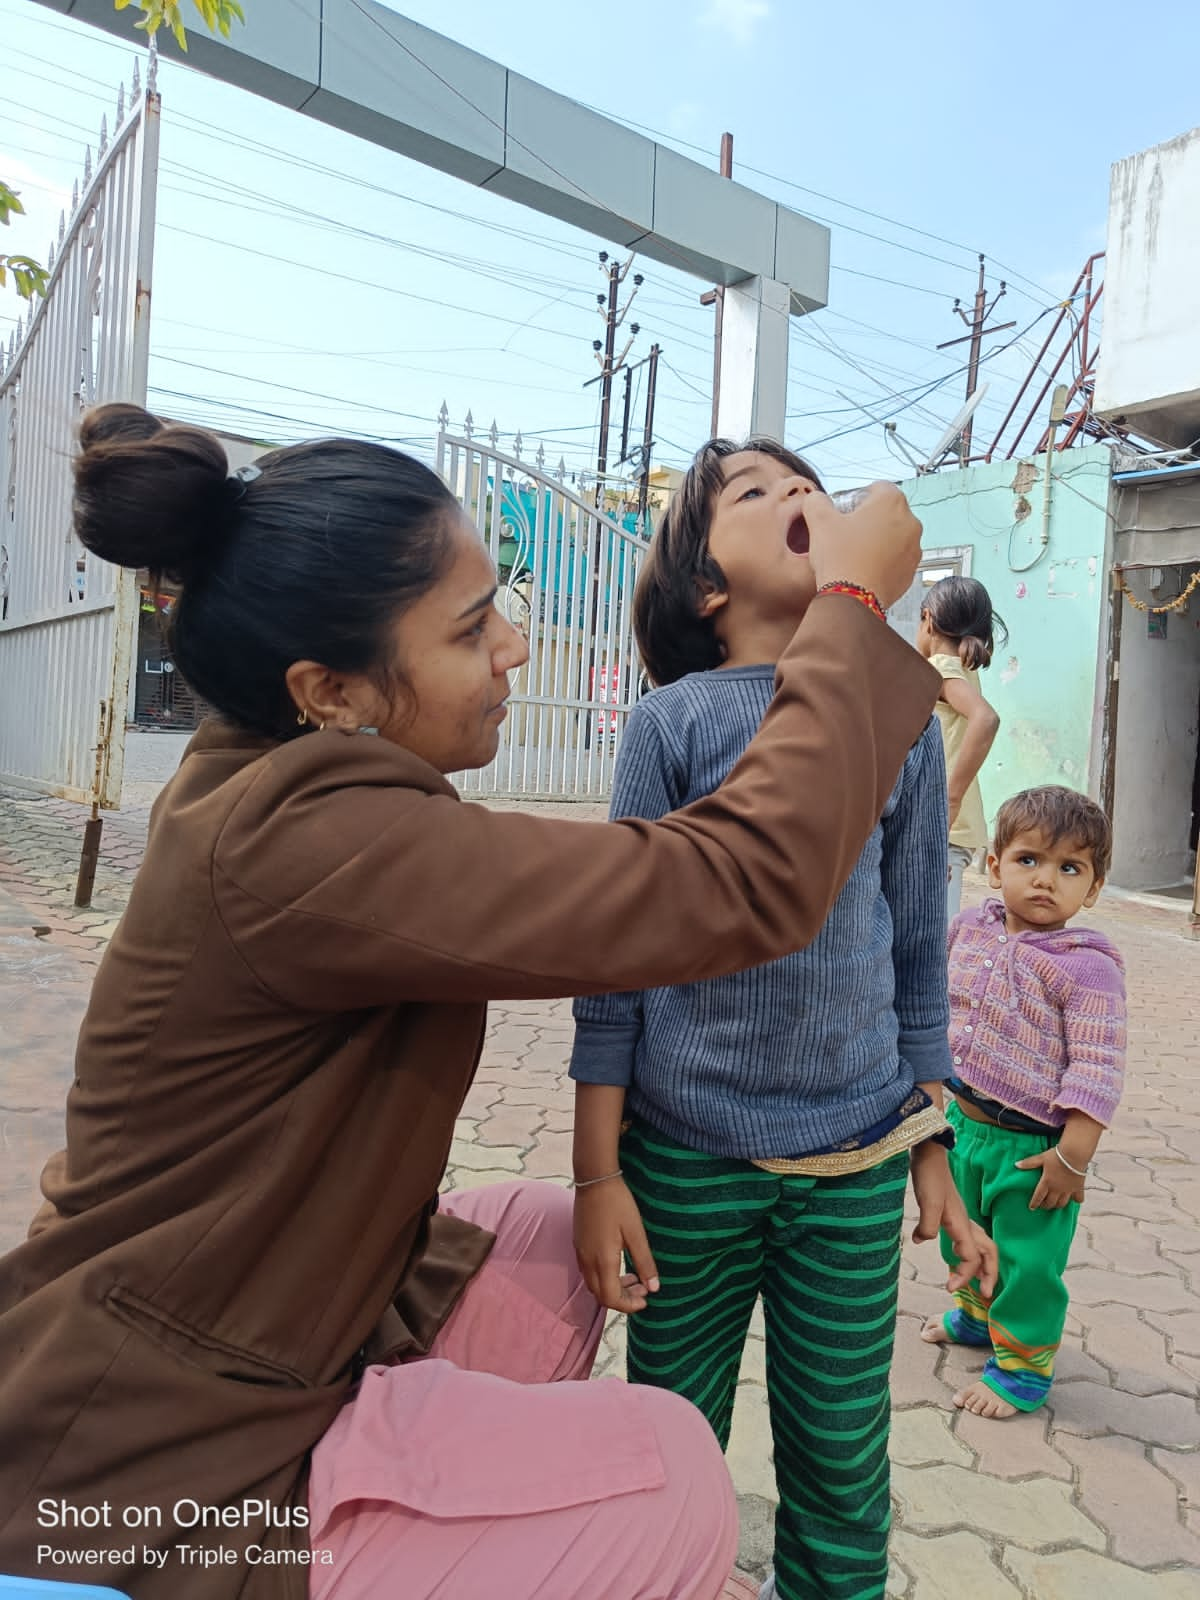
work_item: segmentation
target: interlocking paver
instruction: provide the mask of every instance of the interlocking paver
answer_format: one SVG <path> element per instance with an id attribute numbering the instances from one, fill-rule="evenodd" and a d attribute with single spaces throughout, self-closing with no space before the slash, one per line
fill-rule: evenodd
<path id="1" fill-rule="evenodd" d="M 456 1138 L 452 1144 L 449 1165 L 451 1170 L 456 1171 L 462 1168 L 478 1171 L 484 1169 L 506 1171 L 510 1176 L 522 1172 L 522 1152 L 510 1146 L 484 1147 Z"/>
<path id="2" fill-rule="evenodd" d="M 773 1501 L 777 1498 L 772 1461 L 767 1393 L 764 1387 L 755 1383 L 739 1383 L 737 1391 L 730 1440 L 727 1456 L 734 1481 L 739 1491 Z"/>
<path id="3" fill-rule="evenodd" d="M 1165 1334 L 1170 1341 L 1174 1352 L 1200 1358 L 1200 1305 L 1196 1309 L 1170 1314 L 1151 1310 L 1146 1312 L 1145 1319 L 1150 1325 Z"/>
<path id="4" fill-rule="evenodd" d="M 461 1117 L 478 1119 L 484 1117 L 500 1099 L 500 1087 L 491 1083 L 478 1079 L 469 1089 L 462 1108 Z"/>
<path id="5" fill-rule="evenodd" d="M 1154 1238 L 1139 1230 L 1137 1223 L 1131 1218 L 1117 1216 L 1110 1213 L 1088 1218 L 1081 1230 L 1090 1241 L 1094 1251 L 1102 1258 L 1101 1265 L 1106 1263 L 1121 1273 L 1137 1276 L 1164 1272 L 1164 1265 L 1156 1251 Z M 1073 1265 L 1084 1265 L 1074 1250 L 1072 1256 Z"/>
<path id="6" fill-rule="evenodd" d="M 968 1445 L 951 1431 L 952 1418 L 949 1413 L 928 1407 L 914 1407 L 896 1413 L 893 1421 L 890 1450 L 892 1460 L 907 1466 L 922 1466 L 948 1463 L 969 1466 L 973 1464 L 974 1456 Z"/>
<path id="7" fill-rule="evenodd" d="M 537 1106 L 512 1106 L 503 1103 L 490 1107 L 487 1115 L 476 1123 L 476 1142 L 481 1145 L 508 1145 L 527 1150 L 534 1142 L 543 1121 L 543 1114 Z"/>
<path id="8" fill-rule="evenodd" d="M 561 1175 L 569 1178 L 572 1172 L 572 1135 L 568 1133 L 542 1133 L 524 1158 L 523 1170 L 528 1175 L 534 1177 Z"/>
<path id="9" fill-rule="evenodd" d="M 959 1532 L 933 1537 L 918 1537 L 901 1530 L 894 1535 L 892 1543 L 896 1558 L 911 1575 L 917 1600 L 984 1600 L 1020 1600 L 1021 1590 L 997 1566 L 992 1549 L 985 1540 L 971 1533 Z"/>
<path id="10" fill-rule="evenodd" d="M 1068 1550 L 1049 1555 L 1040 1555 L 1010 1546 L 1003 1554 L 1004 1563 L 1016 1576 L 1029 1600 L 1195 1600 L 1197 1579 L 1194 1571 L 1166 1572 L 1150 1575 L 1082 1549 Z"/>
<path id="11" fill-rule="evenodd" d="M 1194 1398 L 1162 1393 L 1148 1396 L 1127 1393 L 1085 1380 L 1056 1384 L 1047 1403 L 1052 1410 L 1055 1429 L 1087 1437 L 1108 1433 L 1119 1433 L 1144 1442 L 1188 1449 L 1200 1448 L 1200 1419 Z"/>
<path id="12" fill-rule="evenodd" d="M 923 1319 L 903 1315 L 898 1318 L 895 1349 L 891 1377 L 893 1407 L 900 1408 L 923 1404 L 948 1407 L 952 1390 L 940 1380 L 937 1374 L 942 1358 L 942 1347 L 925 1343 L 918 1336 Z"/>
<path id="13" fill-rule="evenodd" d="M 531 1083 L 527 1086 L 505 1085 L 502 1097 L 506 1105 L 526 1105 L 549 1109 L 568 1111 L 573 1108 L 574 1100 L 573 1090 L 566 1088 L 543 1088 Z"/>
<path id="14" fill-rule="evenodd" d="M 1200 1512 L 1200 1452 L 1184 1452 L 1155 1448 L 1149 1451 L 1150 1458 L 1157 1467 L 1174 1481 L 1178 1489 L 1178 1504 L 1181 1515 Z"/>
<path id="15" fill-rule="evenodd" d="M 1105 1533 L 1075 1506 L 1069 1484 L 1044 1478 L 1002 1483 L 985 1478 L 965 1467 L 948 1465 L 914 1469 L 897 1465 L 893 1472 L 893 1489 L 902 1511 L 902 1526 L 915 1532 L 935 1533 L 963 1528 L 1004 1541 L 1019 1541 L 1028 1548 L 1039 1549 L 1071 1544 L 1103 1550 Z"/>
<path id="16" fill-rule="evenodd" d="M 1071 1480 L 1073 1471 L 1071 1464 L 1048 1438 L 1049 1418 L 1046 1411 L 1013 1418 L 1002 1426 L 966 1411 L 958 1411 L 954 1427 L 957 1437 L 973 1451 L 977 1472 L 987 1477 L 1005 1480 L 1016 1480 L 1035 1476 Z"/>
<path id="17" fill-rule="evenodd" d="M 1165 1336 L 1139 1317 L 1138 1312 L 1131 1306 L 1115 1304 L 1105 1307 L 1105 1316 L 1096 1318 L 1088 1330 L 1087 1352 L 1110 1370 L 1117 1388 L 1134 1395 L 1149 1395 L 1168 1390 L 1178 1391 L 1194 1398 L 1195 1384 L 1176 1369 L 1168 1359 Z"/>
<path id="18" fill-rule="evenodd" d="M 1160 1270 L 1152 1275 L 1134 1276 L 1092 1267 L 1068 1268 L 1065 1277 L 1074 1303 L 1080 1306 L 1095 1307 L 1111 1302 L 1142 1306 L 1149 1311 L 1186 1311 L 1197 1305 L 1178 1272 L 1167 1270 L 1167 1263 L 1160 1263 Z"/>
<path id="19" fill-rule="evenodd" d="M 1059 1438 L 1059 1449 L 1079 1469 L 1079 1498 L 1082 1508 L 1109 1531 L 1115 1556 L 1141 1568 L 1180 1563 L 1200 1564 L 1200 1540 L 1181 1521 L 1177 1484 L 1148 1459 L 1141 1443 L 1115 1435 L 1102 1438 L 1073 1438 L 1064 1435 Z"/>

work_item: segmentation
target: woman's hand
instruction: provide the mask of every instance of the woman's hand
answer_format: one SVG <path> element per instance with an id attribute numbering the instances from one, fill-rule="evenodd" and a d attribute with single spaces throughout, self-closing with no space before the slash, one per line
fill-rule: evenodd
<path id="1" fill-rule="evenodd" d="M 911 1238 L 918 1243 L 936 1238 L 941 1229 L 948 1235 L 958 1266 L 949 1276 L 946 1287 L 952 1292 L 977 1279 L 981 1293 L 986 1300 L 994 1294 L 998 1275 L 998 1253 L 994 1242 L 981 1227 L 971 1221 L 950 1172 L 946 1150 L 940 1145 L 927 1140 L 910 1152 L 910 1174 L 920 1216 Z"/>
<path id="2" fill-rule="evenodd" d="M 900 599 L 913 584 L 921 554 L 922 526 L 909 507 L 904 495 L 892 484 L 878 483 L 871 485 L 862 503 L 851 512 L 841 513 L 825 495 L 813 489 L 804 500 L 804 516 L 809 530 L 809 556 L 818 585 L 843 579 L 871 591 L 885 608 Z"/>
<path id="3" fill-rule="evenodd" d="M 659 1279 L 636 1202 L 623 1179 L 616 1177 L 575 1191 L 574 1240 L 578 1263 L 585 1282 L 599 1303 L 608 1309 L 633 1314 L 644 1308 L 649 1294 L 659 1290 Z M 623 1275 L 621 1269 L 624 1250 L 628 1252 L 636 1272 Z"/>

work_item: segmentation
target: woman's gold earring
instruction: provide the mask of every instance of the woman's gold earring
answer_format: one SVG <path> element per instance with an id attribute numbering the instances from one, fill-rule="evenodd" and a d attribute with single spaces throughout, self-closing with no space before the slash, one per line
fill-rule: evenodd
<path id="1" fill-rule="evenodd" d="M 302 727 L 306 725 L 308 721 L 308 714 L 307 709 L 302 709 L 299 713 L 296 719 L 297 725 Z"/>

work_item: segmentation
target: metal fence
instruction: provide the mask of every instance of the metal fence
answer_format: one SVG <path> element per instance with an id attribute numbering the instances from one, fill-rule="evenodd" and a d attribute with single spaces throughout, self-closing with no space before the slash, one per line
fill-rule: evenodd
<path id="1" fill-rule="evenodd" d="M 567 486 L 564 464 L 548 473 L 540 447 L 532 464 L 522 459 L 519 433 L 510 452 L 500 451 L 497 429 L 477 436 L 469 419 L 461 434 L 450 434 L 444 410 L 437 442 L 437 466 L 484 539 L 499 573 L 501 607 L 527 635 L 531 657 L 515 679 L 497 758 L 487 769 L 455 775 L 454 782 L 465 792 L 498 796 L 599 801 L 609 795 L 615 756 L 629 712 L 644 684 L 632 628 L 632 593 L 647 544 L 639 531 Z"/>
<path id="2" fill-rule="evenodd" d="M 97 402 L 119 400 L 145 403 L 159 115 L 152 54 L 148 87 L 142 92 L 136 66 L 129 109 L 122 86 L 112 142 L 102 121 L 96 168 L 89 148 L 69 217 L 63 215 L 51 254 L 48 290 L 0 353 L 0 644 L 0 780 L 107 807 L 119 804 L 132 644 L 137 604 L 136 577 L 84 553 L 71 530 L 71 460 L 80 413 Z"/>

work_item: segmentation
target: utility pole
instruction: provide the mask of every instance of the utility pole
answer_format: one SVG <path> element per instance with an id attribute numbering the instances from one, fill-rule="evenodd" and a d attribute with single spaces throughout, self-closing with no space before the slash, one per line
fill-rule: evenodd
<path id="1" fill-rule="evenodd" d="M 703 306 L 715 305 L 714 330 L 713 386 L 710 437 L 717 436 L 721 375 L 721 356 L 725 291 L 723 286 L 717 286 L 699 297 Z M 722 134 L 720 153 L 720 175 L 725 178 L 732 179 L 733 135 L 729 131 Z"/>
<path id="2" fill-rule="evenodd" d="M 619 306 L 620 288 L 633 262 L 632 255 L 623 263 L 609 260 L 608 252 L 601 251 L 599 257 L 601 268 L 607 279 L 607 294 L 597 294 L 597 303 L 606 325 L 604 339 L 592 341 L 600 367 L 601 407 L 597 465 L 596 504 L 603 509 L 608 460 L 613 384 L 614 377 L 623 367 L 629 350 L 640 329 L 637 323 L 631 324 L 630 336 L 619 356 L 616 352 L 616 336 L 644 279 L 642 274 L 634 274 L 633 289 L 623 307 Z"/>
<path id="3" fill-rule="evenodd" d="M 989 327 L 985 325 L 999 301 L 1006 294 L 1006 283 L 1002 279 L 996 296 L 988 305 L 985 281 L 985 257 L 980 253 L 978 284 L 971 317 L 963 310 L 959 299 L 955 299 L 953 308 L 970 331 L 967 335 L 939 344 L 937 349 L 945 349 L 969 341 L 970 347 L 967 374 L 966 400 L 970 401 L 977 389 L 982 341 L 984 337 L 1016 326 L 1015 321 Z M 969 463 L 974 419 L 969 417 L 962 430 L 960 445 L 960 464 L 965 467 Z"/>
<path id="4" fill-rule="evenodd" d="M 621 435 L 621 454 L 619 459 L 622 464 L 628 457 L 630 419 L 632 392 L 632 369 L 626 365 L 623 372 L 624 380 L 624 390 L 623 413 Z"/>
<path id="5" fill-rule="evenodd" d="M 601 407 L 595 490 L 596 515 L 592 519 L 589 560 L 591 567 L 591 626 L 588 644 L 587 698 L 595 707 L 607 704 L 605 680 L 597 681 L 597 674 L 608 672 L 608 663 L 600 658 L 598 643 L 604 624 L 601 570 L 604 540 L 612 535 L 607 525 L 606 495 L 613 384 L 616 374 L 625 368 L 626 357 L 640 329 L 638 323 L 631 323 L 629 337 L 618 356 L 616 348 L 617 334 L 644 279 L 640 272 L 633 277 L 633 287 L 623 307 L 620 303 L 620 289 L 635 259 L 631 254 L 623 263 L 610 259 L 607 251 L 599 252 L 599 265 L 607 280 L 607 293 L 597 294 L 597 304 L 605 323 L 605 338 L 593 340 L 593 349 L 601 369 L 599 379 L 589 379 L 584 388 L 597 381 L 601 382 Z M 603 709 L 588 712 L 584 745 L 590 748 L 592 733 L 603 729 Z M 630 398 L 629 375 L 627 370 L 622 458 L 627 440 Z"/>
<path id="6" fill-rule="evenodd" d="M 643 528 L 648 502 L 649 482 L 653 444 L 653 431 L 657 374 L 660 347 L 656 342 L 649 352 L 649 366 L 643 440 L 641 451 L 641 468 L 639 479 L 638 513 L 639 523 Z"/>

